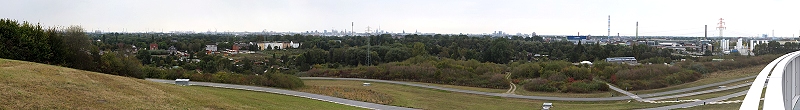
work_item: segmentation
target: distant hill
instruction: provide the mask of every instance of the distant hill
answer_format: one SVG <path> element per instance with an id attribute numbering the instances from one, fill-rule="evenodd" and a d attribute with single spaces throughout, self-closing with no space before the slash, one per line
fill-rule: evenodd
<path id="1" fill-rule="evenodd" d="M 296 97 L 273 94 L 269 93 L 195 86 L 181 86 L 158 83 L 132 78 L 105 74 L 37 63 L 13 60 L 0 59 L 0 109 L 179 109 L 183 108 L 194 109 L 359 109 L 354 107 L 319 101 Z"/>

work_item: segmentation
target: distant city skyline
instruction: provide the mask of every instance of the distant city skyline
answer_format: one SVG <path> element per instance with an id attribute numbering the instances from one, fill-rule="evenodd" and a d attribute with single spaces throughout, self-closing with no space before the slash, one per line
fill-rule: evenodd
<path id="1" fill-rule="evenodd" d="M 156 32 L 185 31 L 204 32 L 208 31 L 229 32 L 260 32 L 264 31 L 291 32 L 345 30 L 352 31 L 350 22 L 354 22 L 355 32 L 364 32 L 368 26 L 389 32 L 400 33 L 404 32 L 411 33 L 418 31 L 428 33 L 459 34 L 491 34 L 499 30 L 512 35 L 517 33 L 528 34 L 535 32 L 542 35 L 582 35 L 603 36 L 607 34 L 608 16 L 611 16 L 611 35 L 635 36 L 635 23 L 639 21 L 639 35 L 646 36 L 672 35 L 679 36 L 703 36 L 703 25 L 708 25 L 708 37 L 715 37 L 719 33 L 716 29 L 719 18 L 724 18 L 726 23 L 725 36 L 760 36 L 765 33 L 772 36 L 772 29 L 776 36 L 800 36 L 800 15 L 795 12 L 795 7 L 800 1 L 786 0 L 741 1 L 735 0 L 676 0 L 662 1 L 640 0 L 562 0 L 556 1 L 540 0 L 501 1 L 479 0 L 442 1 L 411 0 L 393 1 L 348 0 L 269 0 L 265 1 L 235 0 L 222 1 L 206 0 L 81 0 L 77 1 L 47 0 L 11 0 L 3 2 L 4 6 L 0 8 L 0 17 L 41 24 L 45 26 L 59 26 L 80 25 L 88 31 L 100 30 L 118 32 L 124 31 L 133 32 L 151 31 Z"/>

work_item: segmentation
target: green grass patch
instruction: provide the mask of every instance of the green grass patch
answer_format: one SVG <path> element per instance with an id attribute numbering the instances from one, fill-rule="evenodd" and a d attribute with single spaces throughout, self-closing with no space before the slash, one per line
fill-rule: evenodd
<path id="1" fill-rule="evenodd" d="M 677 98 L 681 100 L 694 99 L 699 99 L 703 100 L 704 99 L 708 99 L 712 98 L 719 97 L 731 94 L 738 92 L 744 91 L 749 89 L 749 86 L 745 87 L 733 89 L 722 91 L 715 92 L 704 94 L 692 96 Z M 676 100 L 674 99 L 663 99 L 666 100 Z"/>
<path id="2" fill-rule="evenodd" d="M 362 109 L 354 107 L 304 98 L 261 92 L 207 87 L 185 86 L 179 86 L 171 84 L 164 84 L 132 78 L 85 71 L 55 66 L 26 62 L 1 59 L 0 65 L 13 65 L 9 67 L 0 67 L 0 91 L 0 109 L 131 109 L 292 109 L 322 109 L 326 110 L 333 109 Z"/>
<path id="3" fill-rule="evenodd" d="M 750 67 L 731 70 L 725 71 L 720 71 L 706 74 L 700 79 L 696 81 L 683 84 L 656 89 L 644 90 L 635 91 L 631 91 L 629 92 L 640 94 L 645 94 L 661 92 L 679 89 L 692 87 L 709 84 L 725 81 L 735 79 L 746 77 L 757 75 L 766 65 L 761 65 L 757 66 L 754 66 Z"/>
<path id="4" fill-rule="evenodd" d="M 682 108 L 676 110 L 738 110 L 741 105 L 741 103 L 732 103 L 728 104 L 719 104 L 703 105 L 687 108 Z"/>
<path id="5" fill-rule="evenodd" d="M 417 87 L 397 85 L 396 84 L 374 83 L 370 86 L 362 86 L 361 81 L 327 80 L 304 80 L 305 84 L 309 86 L 333 86 L 366 89 L 387 94 L 391 96 L 394 100 L 390 105 L 422 109 L 446 110 L 457 109 L 461 110 L 465 109 L 470 110 L 484 110 L 488 109 L 495 110 L 540 109 L 543 102 L 547 102 L 554 103 L 555 109 L 586 109 L 588 108 L 602 110 L 631 109 L 649 108 L 669 105 L 671 104 L 655 104 L 638 102 L 634 101 L 628 102 L 629 100 L 617 101 L 584 102 L 562 101 L 556 101 L 534 100 L 510 98 L 497 97 L 454 92 L 450 93 L 439 92 L 435 90 Z"/>

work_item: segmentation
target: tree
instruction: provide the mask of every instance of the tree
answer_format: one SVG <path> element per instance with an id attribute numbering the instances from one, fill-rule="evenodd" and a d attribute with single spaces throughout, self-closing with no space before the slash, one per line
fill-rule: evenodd
<path id="1" fill-rule="evenodd" d="M 31 24 L 27 22 L 19 23 L 13 20 L 6 19 L 2 19 L 0 26 L 0 47 L 0 58 L 4 58 L 37 62 L 44 63 L 48 63 L 53 55 L 51 48 L 52 46 L 48 43 L 52 40 L 49 40 L 51 34 L 45 33 L 45 31 L 40 25 L 36 24 Z"/>
<path id="2" fill-rule="evenodd" d="M 483 58 L 484 60 L 485 61 L 504 64 L 508 62 L 510 60 L 510 56 L 513 54 L 511 48 L 509 44 L 505 38 L 498 38 L 494 40 L 493 40 L 491 44 L 488 49 L 484 50 Z"/>
<path id="3" fill-rule="evenodd" d="M 420 42 L 414 42 L 413 45 L 412 56 L 428 55 L 425 44 L 424 44 Z"/>
<path id="4" fill-rule="evenodd" d="M 151 52 L 150 54 L 149 50 L 142 49 L 137 52 L 136 58 L 140 60 L 144 64 L 150 64 L 151 62 Z"/>
<path id="5" fill-rule="evenodd" d="M 516 78 L 536 78 L 540 77 L 540 73 L 538 72 L 543 68 L 537 64 L 531 63 L 524 63 L 526 64 L 519 65 L 515 67 L 514 68 L 511 72 L 511 77 Z"/>
<path id="6" fill-rule="evenodd" d="M 400 61 L 410 58 L 411 56 L 408 51 L 401 49 L 396 49 L 394 48 L 390 50 L 385 54 L 384 58 L 387 62 Z"/>
<path id="7" fill-rule="evenodd" d="M 568 60 L 572 62 L 578 62 L 582 60 L 584 60 L 580 58 L 585 54 L 585 49 L 580 40 L 578 43 L 578 44 L 571 49 L 568 54 L 569 58 Z"/>
<path id="8" fill-rule="evenodd" d="M 303 59 L 301 62 L 313 65 L 314 64 L 319 64 L 326 63 L 328 58 L 328 52 L 324 50 L 315 48 L 316 49 L 311 49 L 301 55 Z"/>
<path id="9" fill-rule="evenodd" d="M 63 42 L 63 47 L 66 47 L 67 50 L 65 54 L 66 58 L 67 66 L 79 69 L 86 70 L 96 71 L 97 64 L 96 60 L 92 56 L 92 51 L 98 48 L 90 44 L 90 40 L 85 33 L 84 29 L 79 26 L 71 26 L 64 29 Z"/>
<path id="10" fill-rule="evenodd" d="M 260 47 L 259 49 L 258 45 L 249 45 L 247 50 L 254 51 L 260 51 Z"/>

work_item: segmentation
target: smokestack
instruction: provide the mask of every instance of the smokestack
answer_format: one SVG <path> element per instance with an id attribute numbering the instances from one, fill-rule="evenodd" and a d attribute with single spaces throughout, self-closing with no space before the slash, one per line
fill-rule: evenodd
<path id="1" fill-rule="evenodd" d="M 636 23 L 636 29 L 635 38 L 638 39 L 638 20 Z"/>

